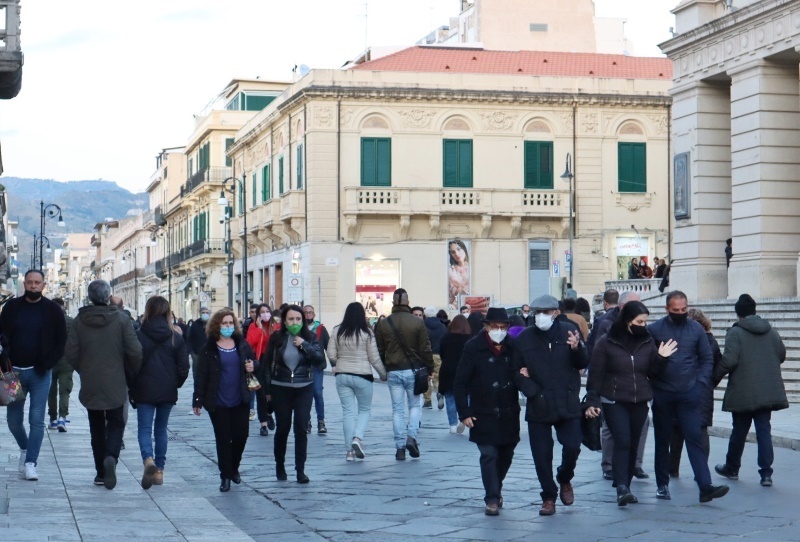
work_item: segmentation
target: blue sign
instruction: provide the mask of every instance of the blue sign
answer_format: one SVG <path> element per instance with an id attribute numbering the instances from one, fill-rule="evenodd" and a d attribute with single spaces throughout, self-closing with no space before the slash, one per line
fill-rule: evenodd
<path id="1" fill-rule="evenodd" d="M 553 263 L 553 276 L 557 278 L 560 274 L 560 265 L 558 260 L 554 260 Z"/>

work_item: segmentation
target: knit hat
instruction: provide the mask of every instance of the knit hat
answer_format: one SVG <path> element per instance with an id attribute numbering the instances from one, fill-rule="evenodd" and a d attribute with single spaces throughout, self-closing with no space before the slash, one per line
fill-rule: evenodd
<path id="1" fill-rule="evenodd" d="M 738 316 L 743 318 L 744 317 L 756 314 L 756 303 L 754 299 L 748 294 L 742 294 L 739 298 L 734 307 L 737 315 Z"/>

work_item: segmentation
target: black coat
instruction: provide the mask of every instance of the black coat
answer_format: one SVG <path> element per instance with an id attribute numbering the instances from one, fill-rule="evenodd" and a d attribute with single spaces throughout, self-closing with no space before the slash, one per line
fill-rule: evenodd
<path id="1" fill-rule="evenodd" d="M 260 379 L 265 387 L 265 393 L 269 396 L 272 381 L 277 381 L 287 383 L 300 383 L 309 384 L 313 382 L 312 367 L 324 367 L 326 362 L 321 346 L 317 341 L 314 334 L 306 328 L 303 328 L 302 335 L 305 342 L 298 348 L 301 355 L 300 363 L 292 372 L 284 362 L 283 358 L 288 340 L 294 339 L 283 331 L 275 332 L 270 338 L 267 349 L 262 356 L 262 369 Z"/>
<path id="2" fill-rule="evenodd" d="M 64 312 L 57 304 L 48 298 L 42 297 L 38 303 L 42 303 L 42 310 L 45 319 L 40 336 L 41 355 L 34 365 L 34 369 L 38 375 L 42 376 L 49 370 L 53 368 L 64 355 L 67 338 L 67 330 Z M 24 333 L 25 329 L 17 329 L 15 317 L 21 303 L 28 303 L 25 296 L 9 299 L 3 306 L 0 316 L 0 335 L 2 335 L 2 343 L 8 355 L 13 358 L 13 352 L 9 348 L 9 344 L 14 345 L 13 337 L 14 333 Z"/>
<path id="3" fill-rule="evenodd" d="M 431 350 L 433 354 L 440 354 L 441 339 L 445 334 L 447 330 L 446 328 L 437 317 L 432 317 L 423 319 L 431 344 Z"/>
<path id="4" fill-rule="evenodd" d="M 714 401 L 714 389 L 721 382 L 714 377 L 713 387 L 709 389 L 700 406 L 700 410 L 702 425 L 709 427 L 713 425 Z M 708 339 L 712 352 L 714 363 L 714 376 L 720 366 L 723 356 L 718 343 L 711 332 L 705 332 Z"/>
<path id="5" fill-rule="evenodd" d="M 474 426 L 470 430 L 470 441 L 480 444 L 501 446 L 519 442 L 520 424 L 520 409 L 517 389 L 513 382 L 513 339 L 508 336 L 503 340 L 504 352 L 497 356 L 491 348 L 485 331 L 482 331 L 465 344 L 454 382 L 454 393 L 460 421 L 474 416 Z"/>
<path id="6" fill-rule="evenodd" d="M 212 412 L 216 409 L 221 367 L 220 357 L 215 338 L 209 338 L 198 359 L 197 368 L 194 383 L 193 408 L 204 407 L 208 412 Z M 233 338 L 240 358 L 241 394 L 243 404 L 249 404 L 250 393 L 247 387 L 244 364 L 248 359 L 252 359 L 254 355 L 249 345 L 241 335 L 235 334 Z M 258 371 L 257 364 L 255 370 Z"/>
<path id="7" fill-rule="evenodd" d="M 191 354 L 195 356 L 199 356 L 208 339 L 205 330 L 206 322 L 199 318 L 194 320 L 188 330 L 186 338 L 186 342 Z"/>
<path id="8" fill-rule="evenodd" d="M 581 340 L 577 349 L 572 350 L 567 343 L 568 331 L 580 334 L 579 328 L 567 319 L 558 317 L 547 333 L 534 326 L 527 328 L 520 333 L 516 340 L 513 357 L 514 361 L 514 381 L 517 386 L 528 399 L 525 418 L 528 423 L 555 423 L 563 420 L 576 418 L 582 415 L 579 395 L 581 388 L 580 370 L 588 366 L 589 357 L 585 346 Z M 530 377 L 523 377 L 518 371 L 525 366 Z"/>
<path id="9" fill-rule="evenodd" d="M 439 373 L 439 381 L 438 392 L 442 394 L 453 392 L 453 385 L 464 348 L 471 335 L 451 333 L 447 332 L 442 338 L 440 345 L 440 349 L 441 365 Z"/>
<path id="10" fill-rule="evenodd" d="M 130 398 L 134 403 L 143 404 L 178 403 L 178 388 L 182 387 L 189 374 L 189 364 L 188 355 L 183 337 L 170 326 L 165 317 L 145 321 L 136 333 L 142 345 L 142 367 L 130 390 Z"/>

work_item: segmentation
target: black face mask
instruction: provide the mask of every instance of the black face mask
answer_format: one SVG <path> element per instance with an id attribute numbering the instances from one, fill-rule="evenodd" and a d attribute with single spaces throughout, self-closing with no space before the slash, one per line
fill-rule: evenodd
<path id="1" fill-rule="evenodd" d="M 633 336 L 638 338 L 647 336 L 648 332 L 646 326 L 647 325 L 639 325 L 631 324 L 629 327 L 630 331 Z"/>
<path id="2" fill-rule="evenodd" d="M 26 289 L 25 293 L 25 297 L 30 300 L 33 301 L 37 301 L 42 297 L 42 293 L 40 292 L 28 291 Z"/>
<path id="3" fill-rule="evenodd" d="M 677 324 L 681 324 L 686 321 L 688 317 L 688 313 L 669 313 L 669 316 L 673 323 Z"/>
<path id="4" fill-rule="evenodd" d="M 312 325 L 314 323 L 314 319 L 312 317 L 311 319 L 305 318 L 304 320 L 307 325 Z"/>

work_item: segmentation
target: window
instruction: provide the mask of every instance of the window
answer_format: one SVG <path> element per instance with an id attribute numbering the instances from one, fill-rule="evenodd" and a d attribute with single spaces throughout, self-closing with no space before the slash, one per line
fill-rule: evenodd
<path id="1" fill-rule="evenodd" d="M 646 190 L 646 143 L 624 143 L 620 142 L 618 145 L 618 192 L 625 192 L 644 193 Z"/>
<path id="2" fill-rule="evenodd" d="M 198 151 L 198 171 L 203 170 L 208 168 L 210 164 L 209 160 L 210 148 L 210 143 L 206 143 L 200 147 Z"/>
<path id="3" fill-rule="evenodd" d="M 553 189 L 553 142 L 524 141 L 524 187 L 528 189 Z"/>
<path id="4" fill-rule="evenodd" d="M 283 195 L 284 191 L 284 160 L 282 154 L 278 160 L 278 170 L 279 194 Z"/>
<path id="5" fill-rule="evenodd" d="M 251 207 L 255 207 L 257 204 L 257 172 L 252 173 L 251 190 Z"/>
<path id="6" fill-rule="evenodd" d="M 445 139 L 443 143 L 443 181 L 444 187 L 450 187 L 471 188 L 473 185 L 473 163 L 472 140 L 449 140 Z"/>
<path id="7" fill-rule="evenodd" d="M 234 141 L 234 138 L 226 138 L 225 143 L 225 154 L 226 152 L 225 161 L 225 166 L 227 167 L 231 167 L 232 165 L 232 158 L 227 154 L 229 149 L 233 145 Z"/>
<path id="8" fill-rule="evenodd" d="M 296 150 L 297 158 L 297 188 L 302 190 L 303 186 L 303 165 L 304 167 L 303 158 L 303 145 L 298 145 Z"/>
<path id="9" fill-rule="evenodd" d="M 271 198 L 271 180 L 270 165 L 268 164 L 262 167 L 262 175 L 261 194 L 262 202 L 268 202 Z"/>
<path id="10" fill-rule="evenodd" d="M 361 138 L 361 186 L 391 186 L 391 138 Z"/>

